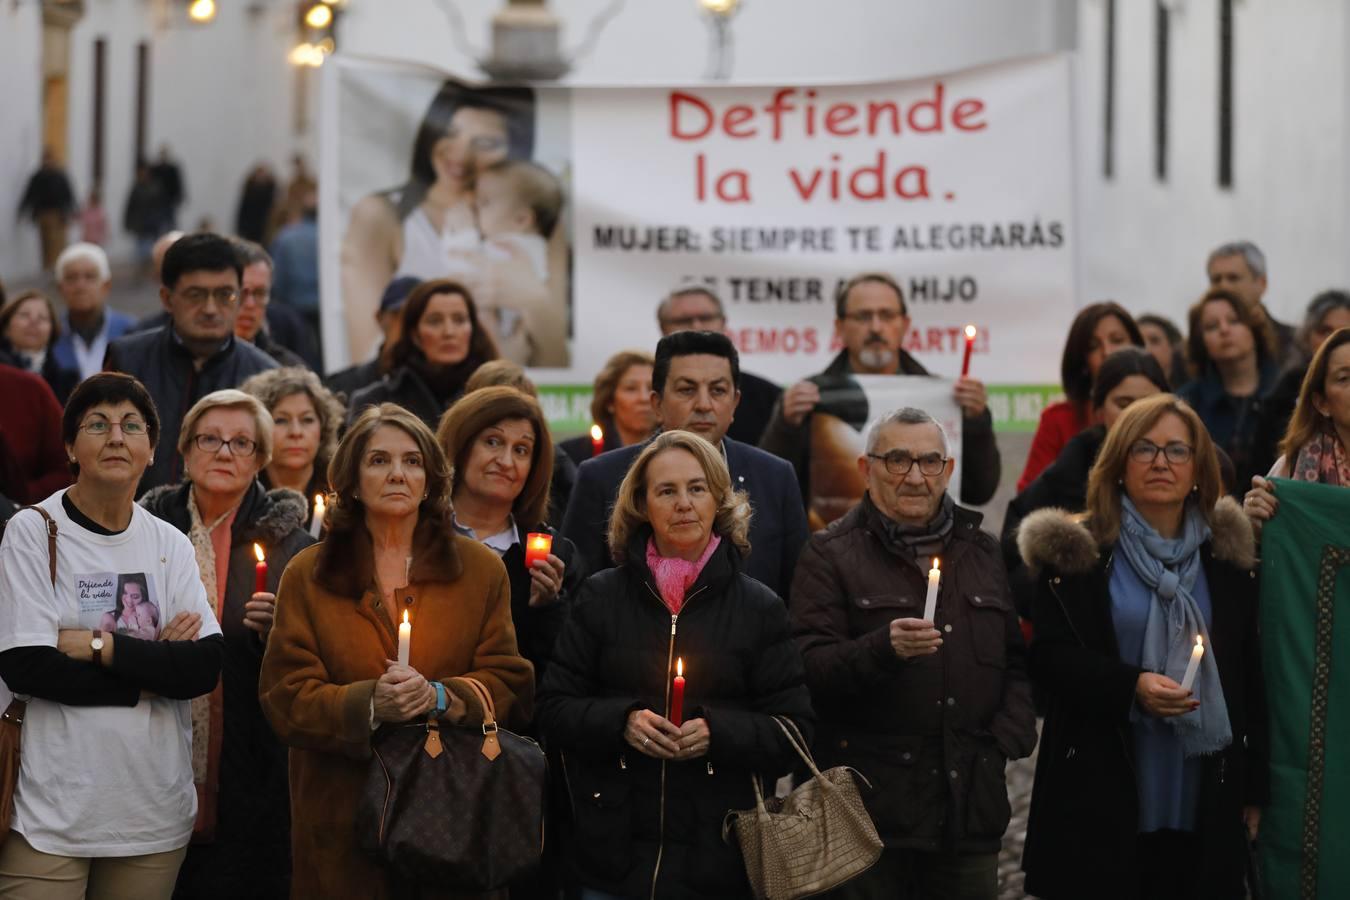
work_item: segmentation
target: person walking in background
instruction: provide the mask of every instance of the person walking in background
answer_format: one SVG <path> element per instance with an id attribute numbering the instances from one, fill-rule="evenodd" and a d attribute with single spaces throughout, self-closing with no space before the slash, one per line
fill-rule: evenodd
<path id="1" fill-rule="evenodd" d="M 616 565 L 584 581 L 557 644 L 539 702 L 538 727 L 550 746 L 561 751 L 574 822 L 564 854 L 581 886 L 581 897 L 749 897 L 750 889 L 741 855 L 721 837 L 726 812 L 754 808 L 751 776 L 771 785 L 799 761 L 774 717 L 786 718 L 810 741 L 814 719 L 799 652 L 792 642 L 783 599 L 744 572 L 751 513 L 749 497 L 736 488 L 720 450 L 693 432 L 669 431 L 647 443 L 620 484 L 608 529 Z M 670 689 L 681 659 L 689 688 L 680 713 L 672 709 Z"/>
<path id="2" fill-rule="evenodd" d="M 206 395 L 186 413 L 177 442 L 184 459 L 185 478 L 180 484 L 160 486 L 144 495 L 140 505 L 190 538 L 198 572 L 224 636 L 222 681 L 212 693 L 193 702 L 194 742 L 205 754 L 205 768 L 196 779 L 200 800 L 196 831 L 199 839 L 191 846 L 180 870 L 176 895 L 182 900 L 249 897 L 258 900 L 286 900 L 289 886 L 289 830 L 286 753 L 267 724 L 258 703 L 258 673 L 274 617 L 276 586 L 292 557 L 315 541 L 303 527 L 308 506 L 304 497 L 288 489 L 266 490 L 257 478 L 274 456 L 272 418 L 256 397 L 231 388 Z M 265 590 L 256 592 L 255 545 L 263 549 L 268 565 Z"/>
<path id="3" fill-rule="evenodd" d="M 272 242 L 271 252 L 273 263 L 272 295 L 277 301 L 300 312 L 318 334 L 319 326 L 319 285 L 317 195 L 312 192 L 305 195 L 298 218 L 282 227 Z"/>
<path id="4" fill-rule="evenodd" d="M 123 227 L 135 239 L 137 260 L 144 275 L 151 274 L 152 251 L 157 238 L 164 233 L 165 209 L 166 203 L 162 185 L 153 177 L 150 167 L 144 162 L 139 162 L 136 167 L 135 180 L 125 203 L 123 217 Z"/>
<path id="5" fill-rule="evenodd" d="M 102 187 L 96 184 L 90 191 L 85 204 L 79 214 L 79 219 L 81 231 L 81 241 L 102 247 L 109 239 L 109 226 L 106 211 L 102 202 Z"/>
<path id="6" fill-rule="evenodd" d="M 1267 719 L 1257 624 L 1258 589 L 1252 528 L 1234 500 L 1223 495 L 1215 446 L 1196 412 L 1170 393 L 1134 402 L 1108 433 L 1089 479 L 1086 522 L 1057 509 L 1040 510 L 1024 520 L 1018 544 L 1036 582 L 1031 676 L 1049 699 L 1033 790 L 1023 863 L 1026 892 L 1047 900 L 1188 898 L 1244 899 L 1244 867 L 1269 793 Z"/>
<path id="7" fill-rule="evenodd" d="M 267 163 L 259 163 L 248 175 L 243 185 L 237 210 L 235 232 L 238 237 L 264 245 L 269 242 L 269 218 L 276 203 L 277 183 L 271 168 Z"/>
<path id="8" fill-rule="evenodd" d="M 224 641 L 201 581 L 189 539 L 135 504 L 136 487 L 157 446 L 160 420 L 146 388 L 128 376 L 108 373 L 93 376 L 77 387 L 62 417 L 62 436 L 77 482 L 40 502 L 41 511 L 23 510 L 8 522 L 0 548 L 0 702 L 8 706 L 11 694 L 31 696 L 22 725 L 23 755 L 14 792 L 12 830 L 0 846 L 0 896 L 46 898 L 112 897 L 169 900 L 192 833 L 196 804 L 190 700 L 211 692 L 220 677 Z M 141 599 L 159 614 L 138 616 L 134 627 L 104 633 L 101 627 L 130 582 L 146 591 Z"/>
<path id="9" fill-rule="evenodd" d="M 75 195 L 68 176 L 51 148 L 44 148 L 39 169 L 29 178 L 18 208 L 18 217 L 30 215 L 38 230 L 41 246 L 42 269 L 46 271 L 51 269 L 60 253 L 66 246 L 68 221 L 76 208 Z"/>
<path id="10" fill-rule="evenodd" d="M 927 412 L 904 407 L 885 415 L 871 428 L 857 465 L 866 478 L 867 492 L 854 508 L 808 541 L 797 566 L 792 595 L 792 633 L 805 661 L 806 679 L 820 717 L 818 756 L 821 768 L 841 765 L 856 768 L 873 786 L 864 799 L 885 846 L 880 862 L 837 892 L 844 900 L 919 896 L 927 900 L 993 900 L 997 895 L 997 855 L 1011 812 L 1004 769 L 1008 761 L 1028 757 L 1036 743 L 1036 725 L 1024 645 L 996 540 L 980 529 L 982 514 L 957 506 L 947 489 L 955 466 L 944 430 Z M 934 613 L 926 614 L 925 593 L 933 590 L 930 570 L 941 563 Z"/>
<path id="11" fill-rule="evenodd" d="M 358 848 L 355 816 L 369 770 L 372 738 L 382 723 L 403 723 L 432 713 L 447 723 L 482 727 L 484 711 L 474 689 L 460 678 L 472 677 L 488 688 L 501 726 L 514 729 L 529 720 L 535 695 L 531 664 L 519 655 L 511 615 L 509 578 L 496 551 L 456 531 L 449 501 L 450 469 L 433 435 L 417 417 L 392 403 L 366 410 L 348 430 L 330 468 L 333 496 L 325 540 L 297 555 L 283 575 L 278 593 L 276 622 L 264 656 L 259 688 L 262 707 L 279 739 L 291 749 L 292 897 L 332 900 L 392 900 L 410 895 L 398 887 L 410 873 L 392 871 Z M 397 621 L 408 611 L 412 625 L 408 663 L 397 662 Z M 419 896 L 462 896 L 451 883 L 426 887 Z"/>
<path id="12" fill-rule="evenodd" d="M 159 233 L 177 229 L 177 212 L 186 199 L 185 183 L 180 165 L 173 159 L 168 144 L 163 144 L 157 161 L 150 166 L 150 175 L 159 184 L 163 200 L 162 217 Z"/>

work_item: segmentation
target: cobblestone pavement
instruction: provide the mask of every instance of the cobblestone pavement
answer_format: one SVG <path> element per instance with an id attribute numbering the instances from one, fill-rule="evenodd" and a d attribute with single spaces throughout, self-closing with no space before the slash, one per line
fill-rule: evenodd
<path id="1" fill-rule="evenodd" d="M 1008 764 L 1006 775 L 1012 812 L 1010 824 L 1004 837 L 999 859 L 998 873 L 999 879 L 999 900 L 1023 900 L 1026 896 L 1023 889 L 1023 874 L 1020 867 L 1024 842 L 1036 760 L 1037 756 L 1034 751 L 1031 757 Z"/>

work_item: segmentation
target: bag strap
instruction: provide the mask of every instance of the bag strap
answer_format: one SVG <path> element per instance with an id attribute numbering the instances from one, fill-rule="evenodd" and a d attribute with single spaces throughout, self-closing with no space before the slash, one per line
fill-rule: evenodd
<path id="1" fill-rule="evenodd" d="M 46 522 L 48 545 L 49 574 L 52 587 L 55 588 L 57 575 L 57 554 L 56 541 L 58 533 L 56 522 L 48 512 L 40 506 L 28 505 L 20 508 L 20 510 L 33 510 L 43 517 Z"/>
<path id="2" fill-rule="evenodd" d="M 494 760 L 501 754 L 501 747 L 498 738 L 498 727 L 495 714 L 495 708 L 491 694 L 486 687 L 477 679 L 462 675 L 458 680 L 466 683 L 478 698 L 483 710 L 484 718 L 482 729 L 484 740 L 481 750 L 482 754 L 490 761 Z"/>
<path id="3" fill-rule="evenodd" d="M 817 766 L 813 757 L 806 746 L 806 742 L 798 728 L 792 720 L 783 716 L 773 716 L 773 718 L 793 748 L 806 764 L 814 776 L 819 777 L 821 773 Z"/>

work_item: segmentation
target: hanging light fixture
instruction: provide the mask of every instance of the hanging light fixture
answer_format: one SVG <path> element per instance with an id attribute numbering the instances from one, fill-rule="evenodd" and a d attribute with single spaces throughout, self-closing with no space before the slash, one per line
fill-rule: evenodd
<path id="1" fill-rule="evenodd" d="M 436 0 L 449 20 L 452 40 L 459 51 L 477 62 L 479 69 L 496 81 L 549 81 L 563 77 L 583 58 L 593 50 L 603 29 L 619 12 L 627 0 L 612 0 L 594 16 L 577 48 L 568 54 L 560 45 L 561 21 L 548 7 L 547 0 L 506 0 L 505 4 L 492 18 L 490 52 L 484 53 L 468 39 L 464 19 L 454 0 Z"/>
<path id="2" fill-rule="evenodd" d="M 311 28 L 320 30 L 325 29 L 332 24 L 334 17 L 332 7 L 326 3 L 319 2 L 312 5 L 305 14 L 305 23 Z"/>
<path id="3" fill-rule="evenodd" d="M 212 0 L 192 0 L 188 7 L 188 15 L 191 20 L 198 23 L 207 23 L 213 20 L 217 12 L 216 3 Z"/>
<path id="4" fill-rule="evenodd" d="M 731 30 L 731 20 L 739 10 L 741 4 L 740 0 L 698 0 L 698 4 L 707 15 L 711 32 L 707 76 L 711 80 L 727 80 L 730 76 L 733 58 L 733 36 Z"/>

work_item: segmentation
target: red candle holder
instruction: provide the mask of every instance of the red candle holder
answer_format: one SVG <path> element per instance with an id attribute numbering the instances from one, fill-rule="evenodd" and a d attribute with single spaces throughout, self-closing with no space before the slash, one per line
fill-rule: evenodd
<path id="1" fill-rule="evenodd" d="M 526 539 L 526 546 L 525 563 L 527 569 L 531 569 L 535 560 L 546 560 L 551 553 L 553 538 L 551 534 L 545 533 L 528 533 Z"/>

